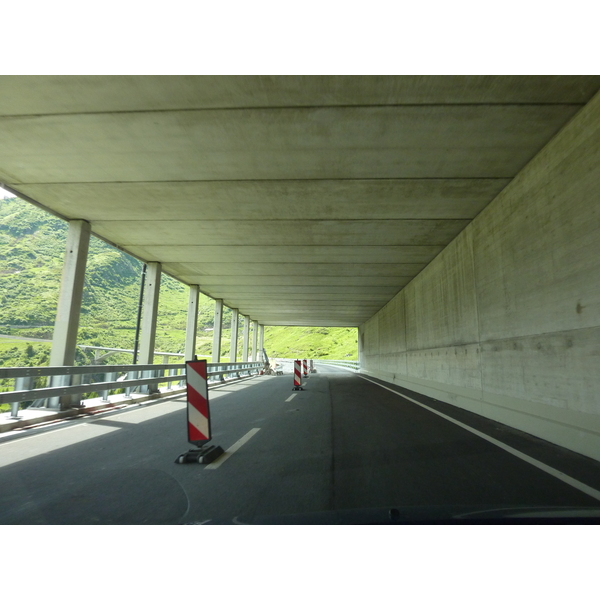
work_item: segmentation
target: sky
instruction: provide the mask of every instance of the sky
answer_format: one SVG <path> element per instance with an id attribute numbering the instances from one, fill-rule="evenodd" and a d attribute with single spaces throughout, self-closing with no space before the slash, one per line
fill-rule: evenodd
<path id="1" fill-rule="evenodd" d="M 0 197 L 4 199 L 9 198 L 15 198 L 16 196 L 10 192 L 6 191 L 5 189 L 0 186 Z"/>

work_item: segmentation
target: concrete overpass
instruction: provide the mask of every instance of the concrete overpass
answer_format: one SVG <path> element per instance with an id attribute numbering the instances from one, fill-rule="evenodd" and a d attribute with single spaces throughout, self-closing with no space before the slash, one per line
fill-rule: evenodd
<path id="1" fill-rule="evenodd" d="M 599 460 L 600 456 L 600 418 L 598 353 L 600 244 L 598 205 L 600 138 L 600 77 L 0 77 L 0 180 L 7 188 L 72 222 L 52 360 L 56 366 L 72 361 L 89 233 L 93 233 L 150 264 L 141 362 L 153 351 L 158 286 L 161 270 L 191 286 L 189 340 L 193 340 L 195 296 L 200 290 L 260 325 L 358 326 L 362 372 L 496 420 Z"/>

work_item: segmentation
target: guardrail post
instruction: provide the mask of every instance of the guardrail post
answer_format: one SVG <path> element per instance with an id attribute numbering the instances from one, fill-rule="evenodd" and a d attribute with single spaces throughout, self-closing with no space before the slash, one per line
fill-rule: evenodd
<path id="1" fill-rule="evenodd" d="M 124 394 L 124 398 L 128 399 L 131 398 L 131 388 L 129 387 L 125 387 Z M 126 384 L 126 380 L 130 378 L 132 374 L 130 371 L 128 374 L 127 372 L 125 377 L 124 384 L 125 386 Z"/>
<path id="2" fill-rule="evenodd" d="M 134 380 L 138 378 L 138 372 L 134 371 L 130 371 L 132 372 L 127 373 L 126 379 Z M 136 388 L 130 387 L 126 387 L 125 390 L 125 398 L 130 399 L 132 396 L 131 397 L 132 391 Z"/>
<path id="3" fill-rule="evenodd" d="M 109 382 L 116 381 L 117 375 L 116 373 L 112 373 L 108 372 L 110 373 L 105 373 L 104 378 L 104 382 L 108 383 Z M 102 398 L 104 402 L 108 401 L 109 390 L 103 390 L 102 393 Z"/>
<path id="4" fill-rule="evenodd" d="M 166 355 L 164 356 L 163 357 L 163 365 L 168 365 L 169 359 L 170 358 Z M 172 386 L 171 385 L 171 381 L 167 382 L 167 390 L 170 391 Z M 170 376 L 171 372 L 167 370 L 162 373 L 167 374 L 167 372 Z"/>
<path id="5" fill-rule="evenodd" d="M 158 384 L 156 383 L 151 383 L 147 386 L 148 390 L 148 394 L 158 393 Z M 159 377 L 158 376 L 158 371 L 154 370 L 147 372 L 147 376 L 151 378 Z"/>
<path id="6" fill-rule="evenodd" d="M 71 383 L 71 375 L 56 375 L 50 377 L 50 387 L 68 387 Z M 45 401 L 46 407 L 52 409 L 60 410 L 64 407 L 61 405 L 61 398 L 68 398 L 67 404 L 64 408 L 70 405 L 70 396 L 56 396 L 49 398 Z"/>
<path id="7" fill-rule="evenodd" d="M 32 377 L 21 377 L 15 379 L 15 391 L 24 391 L 32 389 L 33 379 Z M 19 403 L 17 402 L 15 403 L 11 403 L 11 418 L 18 418 Z"/>
<path id="8" fill-rule="evenodd" d="M 145 385 L 141 385 L 137 388 L 139 389 L 139 393 L 144 394 L 148 394 L 150 393 L 148 385 L 144 384 Z M 148 378 L 150 376 L 148 371 L 140 371 L 139 374 L 139 378 L 142 379 Z"/>
<path id="9" fill-rule="evenodd" d="M 71 406 L 76 407 L 80 407 L 82 399 L 82 394 L 75 394 L 71 396 Z M 79 374 L 71 376 L 71 380 L 70 385 L 80 385 L 82 382 L 82 375 Z"/>

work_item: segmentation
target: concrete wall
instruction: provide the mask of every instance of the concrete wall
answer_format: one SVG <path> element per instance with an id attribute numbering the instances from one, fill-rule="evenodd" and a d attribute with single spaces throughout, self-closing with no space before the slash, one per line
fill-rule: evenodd
<path id="1" fill-rule="evenodd" d="M 441 254 L 378 313 L 359 328 L 362 372 L 456 405 L 600 460 L 600 95 L 595 96 Z"/>

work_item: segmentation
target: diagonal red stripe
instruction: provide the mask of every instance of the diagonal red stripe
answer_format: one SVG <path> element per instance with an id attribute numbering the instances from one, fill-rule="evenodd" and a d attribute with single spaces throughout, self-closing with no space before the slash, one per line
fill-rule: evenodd
<path id="1" fill-rule="evenodd" d="M 193 441 L 206 440 L 209 438 L 201 432 L 195 427 L 190 423 L 188 421 L 188 437 L 189 441 Z"/>
<path id="2" fill-rule="evenodd" d="M 197 362 L 188 362 L 187 365 L 191 368 L 203 378 L 206 380 L 207 378 L 207 370 L 206 361 L 199 361 Z"/>
<path id="3" fill-rule="evenodd" d="M 188 385 L 187 388 L 187 398 L 189 403 L 199 412 L 205 417 L 208 418 L 208 401 L 201 395 L 192 387 Z"/>

